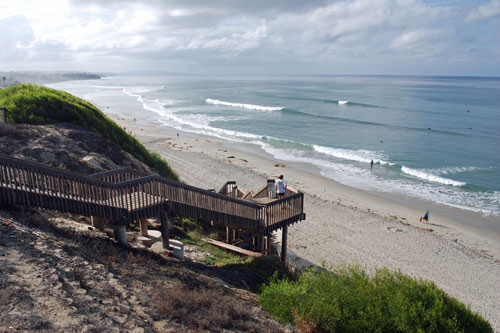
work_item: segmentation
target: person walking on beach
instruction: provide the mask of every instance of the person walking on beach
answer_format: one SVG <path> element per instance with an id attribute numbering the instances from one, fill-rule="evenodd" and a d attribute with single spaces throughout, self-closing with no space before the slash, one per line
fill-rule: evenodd
<path id="1" fill-rule="evenodd" d="M 427 210 L 424 216 L 420 218 L 420 222 L 421 221 L 423 220 L 425 224 L 426 222 L 428 225 L 429 221 L 429 210 Z"/>
<path id="2" fill-rule="evenodd" d="M 277 196 L 278 199 L 284 198 L 286 189 L 287 187 L 287 183 L 282 179 L 284 178 L 283 175 L 280 175 L 278 180 L 276 180 L 275 185 Z"/>

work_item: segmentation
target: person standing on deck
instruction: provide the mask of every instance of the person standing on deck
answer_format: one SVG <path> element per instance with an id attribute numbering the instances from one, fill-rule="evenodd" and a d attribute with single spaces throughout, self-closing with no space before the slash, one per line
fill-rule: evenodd
<path id="1" fill-rule="evenodd" d="M 284 178 L 283 175 L 280 175 L 278 180 L 275 183 L 275 187 L 278 199 L 284 198 L 287 186 L 287 183 L 282 179 Z"/>

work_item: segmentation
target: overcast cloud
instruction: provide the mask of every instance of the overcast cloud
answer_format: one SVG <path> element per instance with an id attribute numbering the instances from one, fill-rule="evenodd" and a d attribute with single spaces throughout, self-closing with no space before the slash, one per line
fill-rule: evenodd
<path id="1" fill-rule="evenodd" d="M 183 0 L 110 1 L 62 0 L 42 1 L 0 0 L 0 70 L 50 70 L 121 71 L 150 70 L 215 74 L 378 74 L 481 75 L 500 76 L 500 0 L 471 1 L 423 0 L 352 0 L 330 1 L 198 0 L 193 1 Z"/>

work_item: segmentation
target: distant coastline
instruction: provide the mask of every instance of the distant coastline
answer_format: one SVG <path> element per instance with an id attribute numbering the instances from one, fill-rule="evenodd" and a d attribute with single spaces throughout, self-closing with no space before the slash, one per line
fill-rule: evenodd
<path id="1" fill-rule="evenodd" d="M 0 87 L 2 88 L 17 84 L 24 83 L 41 84 L 61 82 L 65 81 L 84 80 L 95 80 L 100 79 L 105 75 L 95 73 L 72 71 L 0 71 Z"/>

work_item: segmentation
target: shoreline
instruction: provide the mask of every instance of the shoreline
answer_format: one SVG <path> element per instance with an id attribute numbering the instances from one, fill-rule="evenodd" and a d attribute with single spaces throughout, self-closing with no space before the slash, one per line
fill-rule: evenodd
<path id="1" fill-rule="evenodd" d="M 486 318 L 496 331 L 500 332 L 500 289 L 500 233 L 463 224 L 455 220 L 432 212 L 429 225 L 418 221 L 423 209 L 406 205 L 360 190 L 348 187 L 314 173 L 314 170 L 303 171 L 304 165 L 290 164 L 284 166 L 279 160 L 265 158 L 260 154 L 255 153 L 255 147 L 185 133 L 148 121 L 138 120 L 135 124 L 133 118 L 109 112 L 108 116 L 135 136 L 149 149 L 160 154 L 178 174 L 183 182 L 199 187 L 218 190 L 228 181 L 233 180 L 245 191 L 256 190 L 265 185 L 267 178 L 273 178 L 283 174 L 289 185 L 305 193 L 304 208 L 306 219 L 288 228 L 288 249 L 296 258 L 298 265 L 301 260 L 331 269 L 346 264 L 360 264 L 368 273 L 373 273 L 375 269 L 385 267 L 402 272 L 415 278 L 432 281 L 447 293 L 461 301 Z M 277 231 L 276 240 L 281 240 Z"/>
<path id="2" fill-rule="evenodd" d="M 464 237 L 465 245 L 495 259 L 500 263 L 500 231 L 494 229 L 495 217 L 485 216 L 479 213 L 435 203 L 412 197 L 398 197 L 394 194 L 360 189 L 348 186 L 321 175 L 319 168 L 305 163 L 297 162 L 289 162 L 277 159 L 252 144 L 231 142 L 216 138 L 186 132 L 182 132 L 159 123 L 143 122 L 139 121 L 134 123 L 133 119 L 111 113 L 109 115 L 113 120 L 136 136 L 148 149 L 161 153 L 165 148 L 158 145 L 151 146 L 154 141 L 164 139 L 172 142 L 167 148 L 185 151 L 194 151 L 233 165 L 246 168 L 267 178 L 277 178 L 280 174 L 284 174 L 287 182 L 295 188 L 301 191 L 327 201 L 332 201 L 337 196 L 337 202 L 384 217 L 398 220 L 402 223 L 426 230 L 430 228 L 434 234 L 454 240 Z M 430 210 L 430 224 L 425 224 L 419 221 L 426 209 Z M 265 183 L 254 188 L 242 187 L 244 191 L 256 190 Z M 463 220 L 480 220 L 481 223 L 464 223 Z M 228 179 L 221 181 L 219 188 L 228 180 L 235 180 L 239 183 L 241 179 Z M 484 227 L 485 223 L 492 228 Z M 188 183 L 190 179 L 182 179 Z M 487 244 L 482 242 L 486 240 Z"/>

